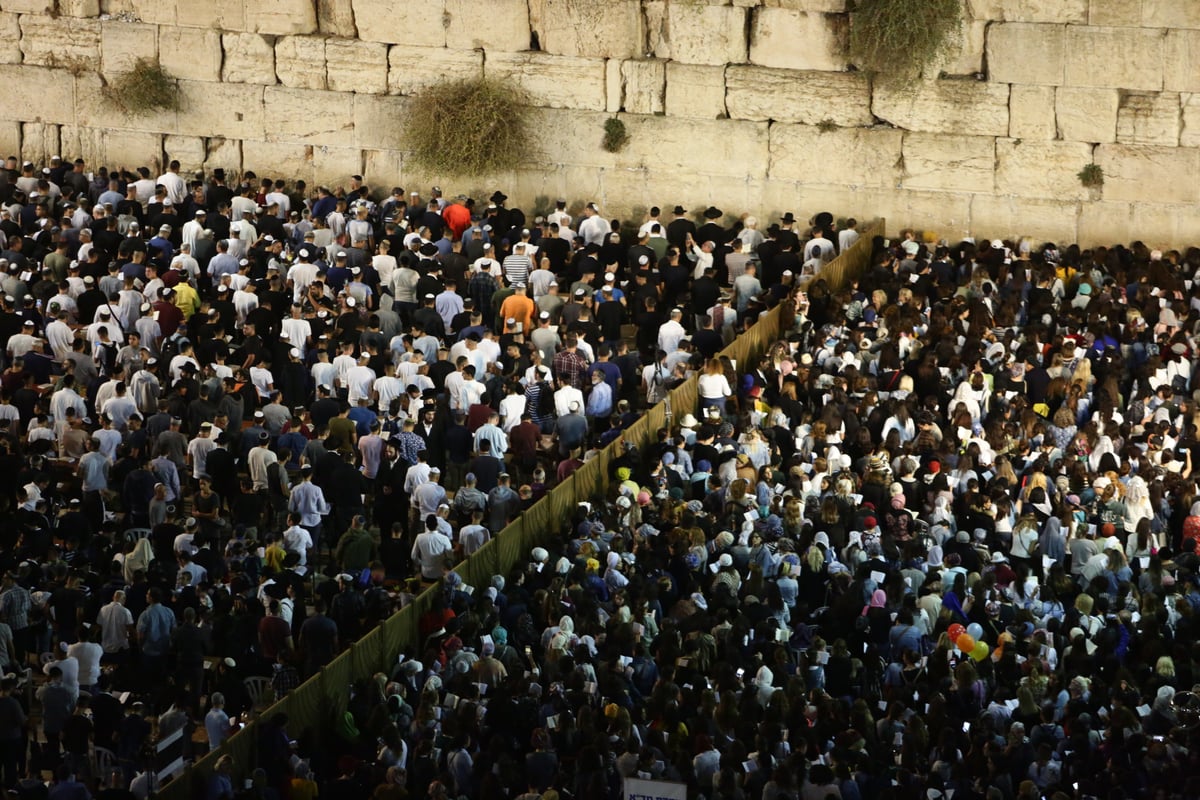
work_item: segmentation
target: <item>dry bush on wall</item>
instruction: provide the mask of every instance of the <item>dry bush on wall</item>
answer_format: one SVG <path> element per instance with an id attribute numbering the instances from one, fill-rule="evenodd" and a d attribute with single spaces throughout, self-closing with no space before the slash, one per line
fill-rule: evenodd
<path id="1" fill-rule="evenodd" d="M 852 61 L 862 70 L 873 74 L 886 81 L 904 81 L 919 77 L 945 57 L 960 29 L 962 10 L 960 0 L 857 0 L 853 4 L 850 29 L 850 53 Z"/>
<path id="2" fill-rule="evenodd" d="M 486 175 L 512 168 L 531 155 L 531 128 L 529 99 L 519 88 L 490 78 L 441 82 L 415 96 L 401 124 L 404 145 L 418 165 L 434 174 L 455 176 Z"/>

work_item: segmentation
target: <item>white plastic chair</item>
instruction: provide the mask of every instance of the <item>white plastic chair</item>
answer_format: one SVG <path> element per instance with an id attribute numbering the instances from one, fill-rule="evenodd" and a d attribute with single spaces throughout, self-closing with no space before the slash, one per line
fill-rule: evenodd
<path id="1" fill-rule="evenodd" d="M 252 676 L 244 679 L 243 682 L 253 705 L 258 706 L 263 696 L 271 689 L 271 678 L 264 676 Z"/>

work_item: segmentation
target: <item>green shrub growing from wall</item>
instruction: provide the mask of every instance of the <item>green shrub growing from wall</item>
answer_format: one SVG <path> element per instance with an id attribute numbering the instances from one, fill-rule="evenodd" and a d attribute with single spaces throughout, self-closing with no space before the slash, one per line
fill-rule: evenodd
<path id="1" fill-rule="evenodd" d="M 955 46 L 961 22 L 961 0 L 853 0 L 850 27 L 850 53 L 852 61 L 862 70 L 889 81 L 911 80 L 920 76 L 944 57 L 948 48 Z"/>
<path id="2" fill-rule="evenodd" d="M 164 70 L 156 60 L 141 58 L 134 62 L 130 71 L 121 73 L 104 87 L 105 98 L 129 115 L 142 115 L 165 110 L 177 110 L 181 107 L 177 81 Z"/>
<path id="3" fill-rule="evenodd" d="M 414 97 L 405 118 L 401 123 L 404 149 L 410 151 L 416 164 L 435 174 L 453 176 L 486 175 L 515 167 L 530 156 L 531 139 L 529 98 L 519 89 L 509 84 L 483 78 L 443 82 L 433 85 Z"/>

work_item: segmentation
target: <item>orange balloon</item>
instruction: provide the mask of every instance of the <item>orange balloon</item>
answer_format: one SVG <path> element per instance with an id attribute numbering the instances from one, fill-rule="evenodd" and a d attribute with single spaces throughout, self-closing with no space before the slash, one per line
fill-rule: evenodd
<path id="1" fill-rule="evenodd" d="M 955 640 L 957 648 L 964 653 L 970 653 L 974 650 L 976 642 L 974 638 L 969 633 L 964 633 Z"/>

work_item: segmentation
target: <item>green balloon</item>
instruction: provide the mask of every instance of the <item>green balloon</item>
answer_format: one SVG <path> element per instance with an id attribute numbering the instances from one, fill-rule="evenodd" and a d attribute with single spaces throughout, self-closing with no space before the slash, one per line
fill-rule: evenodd
<path id="1" fill-rule="evenodd" d="M 990 650 L 985 641 L 977 641 L 973 649 L 970 654 L 975 661 L 981 661 L 989 655 Z"/>

